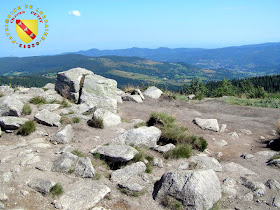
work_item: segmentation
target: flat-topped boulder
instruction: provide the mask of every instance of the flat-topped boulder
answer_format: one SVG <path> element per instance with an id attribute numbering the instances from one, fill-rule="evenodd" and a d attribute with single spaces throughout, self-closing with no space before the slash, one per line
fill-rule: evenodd
<path id="1" fill-rule="evenodd" d="M 52 112 L 49 111 L 45 109 L 42 110 L 35 115 L 34 118 L 38 123 L 49 126 L 58 126 L 56 127 L 60 126 L 60 122 L 61 116 Z"/>
<path id="2" fill-rule="evenodd" d="M 219 125 L 217 119 L 206 119 L 196 118 L 192 121 L 197 125 L 201 128 L 201 129 L 214 131 L 217 132 L 219 131 Z"/>
<path id="3" fill-rule="evenodd" d="M 24 104 L 19 100 L 14 97 L 10 96 L 5 96 L 0 98 L 0 116 L 19 116 L 21 115 Z"/>
<path id="4" fill-rule="evenodd" d="M 81 180 L 71 184 L 65 188 L 65 192 L 60 198 L 58 201 L 58 205 L 62 208 L 60 209 L 71 210 L 92 209 L 100 201 L 111 191 L 110 188 L 103 184 L 97 181 L 91 180 L 87 181 L 83 180 Z"/>
<path id="5" fill-rule="evenodd" d="M 22 125 L 29 120 L 25 118 L 14 117 L 12 116 L 7 116 L 5 117 L 0 117 L 0 125 L 3 130 L 17 130 Z"/>
<path id="6" fill-rule="evenodd" d="M 117 115 L 109 111 L 102 108 L 100 108 L 96 110 L 93 115 L 93 119 L 101 119 L 103 122 L 103 124 L 105 128 L 108 127 L 115 126 L 121 124 L 121 118 Z"/>
<path id="7" fill-rule="evenodd" d="M 163 92 L 158 88 L 154 86 L 149 87 L 147 90 L 146 89 L 143 93 L 143 95 L 153 99 L 157 99 L 161 97 L 159 96 L 161 96 Z"/>
<path id="8" fill-rule="evenodd" d="M 129 130 L 125 132 L 116 138 L 111 141 L 111 144 L 131 145 L 133 145 L 141 147 L 146 147 L 144 146 L 151 147 L 156 147 L 158 141 L 161 135 L 161 130 L 156 127 L 152 126 L 150 127 L 144 126 L 138 128 Z"/>
<path id="9" fill-rule="evenodd" d="M 107 146 L 100 146 L 90 151 L 90 153 L 95 154 L 99 154 L 109 160 L 114 161 L 112 162 L 128 161 L 132 160 L 137 153 L 138 155 L 138 151 L 132 147 L 131 146 L 123 145 L 109 145 Z"/>

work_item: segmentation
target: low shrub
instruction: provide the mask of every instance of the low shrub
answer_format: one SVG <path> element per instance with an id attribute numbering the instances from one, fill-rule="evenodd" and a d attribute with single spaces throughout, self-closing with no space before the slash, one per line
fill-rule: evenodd
<path id="1" fill-rule="evenodd" d="M 188 144 L 177 144 L 175 148 L 165 153 L 164 152 L 164 156 L 166 159 L 175 158 L 173 159 L 187 158 L 191 157 L 192 153 L 192 146 Z"/>
<path id="2" fill-rule="evenodd" d="M 172 210 L 182 210 L 183 208 L 182 203 L 176 199 L 168 195 L 167 195 L 161 200 L 161 204 L 166 208 Z"/>
<path id="3" fill-rule="evenodd" d="M 30 134 L 36 130 L 36 125 L 35 121 L 29 120 L 31 121 L 28 121 L 21 126 L 18 131 L 18 134 L 21 135 L 26 136 Z"/>
<path id="4" fill-rule="evenodd" d="M 50 193 L 54 196 L 59 196 L 63 194 L 63 188 L 61 184 L 58 183 L 52 187 L 50 191 Z"/>
<path id="5" fill-rule="evenodd" d="M 66 100 L 64 99 L 60 102 L 60 106 L 64 108 L 70 107 L 70 106 Z"/>
<path id="6" fill-rule="evenodd" d="M 26 115 L 30 115 L 32 111 L 32 110 L 29 104 L 24 104 L 22 111 L 23 114 Z"/>
<path id="7" fill-rule="evenodd" d="M 95 119 L 91 119 L 87 121 L 88 126 L 96 128 L 103 129 L 104 127 L 103 120 L 101 118 L 97 118 Z"/>
<path id="8" fill-rule="evenodd" d="M 76 149 L 71 152 L 71 153 L 79 157 L 85 157 L 85 154 L 77 149 Z"/>
<path id="9" fill-rule="evenodd" d="M 123 188 L 119 187 L 120 192 L 129 196 L 138 197 L 146 193 L 145 192 L 144 190 L 140 191 L 131 191 L 126 188 Z"/>
<path id="10" fill-rule="evenodd" d="M 67 115 L 63 115 L 60 120 L 60 123 L 63 124 L 71 124 L 73 122 L 71 118 L 70 119 Z"/>
<path id="11" fill-rule="evenodd" d="M 37 105 L 42 104 L 46 104 L 47 103 L 46 99 L 39 96 L 36 96 L 32 98 L 28 101 L 31 103 Z"/>
<path id="12" fill-rule="evenodd" d="M 141 127 L 146 126 L 146 122 L 140 122 L 142 123 L 138 123 L 134 125 L 134 128 L 138 128 Z"/>
<path id="13" fill-rule="evenodd" d="M 79 123 L 80 122 L 80 118 L 76 117 L 73 117 L 72 119 L 73 123 Z"/>

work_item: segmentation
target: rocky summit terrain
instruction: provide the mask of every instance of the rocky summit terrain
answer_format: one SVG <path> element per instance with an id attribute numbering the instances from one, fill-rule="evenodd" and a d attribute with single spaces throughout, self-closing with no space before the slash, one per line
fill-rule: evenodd
<path id="1" fill-rule="evenodd" d="M 75 68 L 58 74 L 56 84 L 48 84 L 42 88 L 12 88 L 8 86 L 0 86 L 0 209 L 65 209 L 69 210 L 88 209 L 199 209 L 276 209 L 280 207 L 280 180 L 279 175 L 280 157 L 277 152 L 270 149 L 267 145 L 274 145 L 277 141 L 276 123 L 280 114 L 277 109 L 232 106 L 218 99 L 179 101 L 169 97 L 156 87 L 150 87 L 142 93 L 138 88 L 128 93 L 118 89 L 116 81 L 99 76 L 85 69 Z M 188 127 L 187 133 L 201 137 L 207 141 L 208 149 L 201 151 L 194 149 L 190 158 L 170 159 L 165 155 L 179 147 L 173 142 L 161 143 L 164 131 L 161 126 L 145 123 L 154 112 L 165 113 L 176 118 L 177 125 Z"/>

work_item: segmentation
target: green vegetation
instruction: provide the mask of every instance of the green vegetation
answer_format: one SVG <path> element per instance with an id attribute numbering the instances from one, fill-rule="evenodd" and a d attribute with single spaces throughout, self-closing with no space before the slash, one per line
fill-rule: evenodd
<path id="1" fill-rule="evenodd" d="M 85 157 L 85 154 L 77 149 L 76 149 L 71 152 L 71 153 L 79 157 Z"/>
<path id="2" fill-rule="evenodd" d="M 78 117 L 73 117 L 72 119 L 73 123 L 79 123 L 80 122 L 80 118 Z"/>
<path id="3" fill-rule="evenodd" d="M 19 129 L 17 133 L 20 135 L 26 136 L 30 134 L 36 130 L 36 125 L 35 121 L 29 120 L 31 121 L 28 121 L 22 125 Z"/>
<path id="4" fill-rule="evenodd" d="M 145 163 L 146 167 L 146 173 L 152 173 L 153 167 L 153 159 L 155 159 L 151 156 L 147 155 L 143 152 L 143 149 L 141 149 L 133 145 L 130 146 L 133 146 L 138 152 L 138 154 L 136 154 L 131 162 L 137 162 L 142 161 L 140 162 L 145 162 L 146 159 L 149 162 Z"/>
<path id="5" fill-rule="evenodd" d="M 25 87 L 42 87 L 46 85 L 48 83 L 55 83 L 55 79 L 52 79 L 41 76 L 9 76 L 11 77 L 4 76 L 0 76 L 0 85 L 7 85 L 11 84 L 12 87 L 22 86 Z M 1 75 L 1 71 L 0 73 Z"/>
<path id="6" fill-rule="evenodd" d="M 104 127 L 103 120 L 99 118 L 95 119 L 92 119 L 88 120 L 87 125 L 88 123 L 88 126 L 96 128 L 103 129 Z"/>
<path id="7" fill-rule="evenodd" d="M 130 123 L 130 121 L 124 118 L 121 118 L 121 121 L 126 123 Z"/>
<path id="8" fill-rule="evenodd" d="M 70 106 L 66 100 L 64 99 L 60 102 L 60 106 L 63 108 L 65 108 L 70 107 Z"/>
<path id="9" fill-rule="evenodd" d="M 29 104 L 24 104 L 22 111 L 23 115 L 30 115 L 32 111 L 32 110 Z"/>
<path id="10" fill-rule="evenodd" d="M 58 183 L 52 187 L 50 191 L 50 193 L 54 196 L 59 196 L 63 194 L 63 188 L 61 184 Z"/>
<path id="11" fill-rule="evenodd" d="M 63 124 L 72 124 L 73 122 L 73 120 L 66 115 L 63 115 L 60 120 L 60 123 Z"/>
<path id="12" fill-rule="evenodd" d="M 102 176 L 100 173 L 96 172 L 94 178 L 96 180 L 100 180 Z"/>
<path id="13" fill-rule="evenodd" d="M 168 195 L 167 195 L 162 199 L 161 204 L 166 208 L 172 210 L 182 210 L 183 208 L 182 203 L 173 197 Z"/>
<path id="14" fill-rule="evenodd" d="M 276 159 L 280 159 L 280 154 L 276 154 L 268 160 L 268 163 Z"/>
<path id="15" fill-rule="evenodd" d="M 50 90 L 47 88 L 41 88 L 45 91 Z"/>
<path id="16" fill-rule="evenodd" d="M 37 105 L 46 104 L 47 103 L 46 99 L 39 96 L 36 96 L 32 98 L 28 101 L 31 103 Z"/>
<path id="17" fill-rule="evenodd" d="M 0 98 L 4 96 L 1 92 L 0 94 Z"/>
<path id="18" fill-rule="evenodd" d="M 138 123 L 134 125 L 134 128 L 138 128 L 141 127 L 146 126 L 146 122 L 140 122 L 142 123 Z"/>
<path id="19" fill-rule="evenodd" d="M 147 191 L 143 190 L 139 192 L 135 191 L 131 191 L 126 188 L 123 188 L 119 187 L 120 192 L 129 196 L 138 197 L 144 194 L 146 194 L 144 193 Z"/>
<path id="20" fill-rule="evenodd" d="M 228 98 L 222 98 L 221 100 L 228 103 L 233 105 L 248 106 L 262 107 L 267 108 L 280 108 L 280 99 L 264 98 L 266 99 L 252 99 L 240 98 L 234 97 L 230 97 Z"/>
<path id="21" fill-rule="evenodd" d="M 206 140 L 201 137 L 198 137 L 190 134 L 187 127 L 181 126 L 176 123 L 176 118 L 167 114 L 159 112 L 154 112 L 156 113 L 152 113 L 147 123 L 148 126 L 155 126 L 161 129 L 162 133 L 158 144 L 166 145 L 164 144 L 172 143 L 176 145 L 174 149 L 164 154 L 164 158 L 189 158 L 192 154 L 192 149 L 197 149 L 195 150 L 203 151 L 207 148 L 207 144 Z"/>
<path id="22" fill-rule="evenodd" d="M 164 157 L 167 159 L 173 158 L 175 159 L 184 158 L 188 158 L 192 156 L 192 146 L 188 144 L 178 144 L 174 149 L 169 151 L 164 154 Z"/>

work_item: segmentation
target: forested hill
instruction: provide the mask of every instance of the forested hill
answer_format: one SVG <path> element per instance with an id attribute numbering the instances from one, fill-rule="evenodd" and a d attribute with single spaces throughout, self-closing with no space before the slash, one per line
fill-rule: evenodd
<path id="1" fill-rule="evenodd" d="M 107 55 L 130 56 L 134 56 L 141 57 L 157 61 L 176 62 L 185 62 L 204 68 L 209 68 L 213 69 L 224 68 L 232 70 L 249 72 L 261 74 L 280 73 L 280 43 L 269 43 L 265 44 L 247 45 L 243 46 L 222 48 L 214 49 L 186 48 L 171 49 L 167 48 L 150 49 L 142 48 L 134 48 L 119 50 L 100 50 L 94 49 L 76 52 L 76 54 L 91 56 L 103 56 Z"/>
<path id="2" fill-rule="evenodd" d="M 137 85 L 143 83 L 155 83 L 171 85 L 183 85 L 198 76 L 204 82 L 211 80 L 220 80 L 224 78 L 232 79 L 235 78 L 241 78 L 250 75 L 231 71 L 224 69 L 219 69 L 213 70 L 205 69 L 189 64 L 181 62 L 181 63 L 158 62 L 143 58 L 135 57 L 106 56 L 100 57 L 92 57 L 80 55 L 70 54 L 68 55 L 46 56 L 30 57 L 18 58 L 14 57 L 6 58 L 0 58 L 0 76 L 10 76 L 43 75 L 52 78 L 56 78 L 56 73 L 62 71 L 77 67 L 87 68 L 97 74 L 117 80 L 120 85 L 128 84 L 128 83 Z"/>

